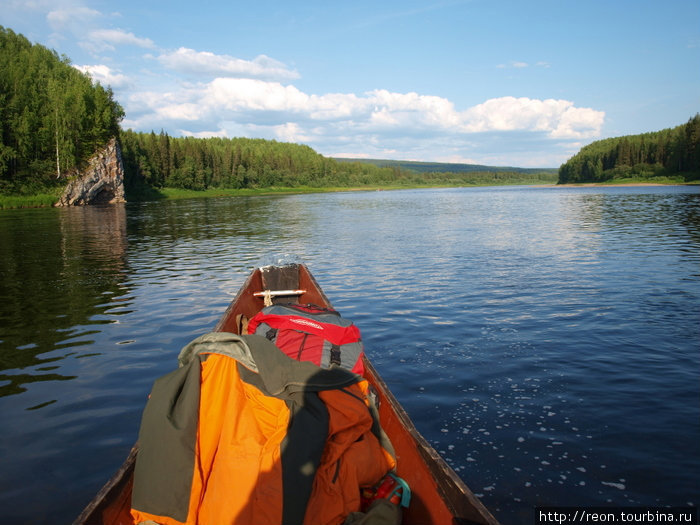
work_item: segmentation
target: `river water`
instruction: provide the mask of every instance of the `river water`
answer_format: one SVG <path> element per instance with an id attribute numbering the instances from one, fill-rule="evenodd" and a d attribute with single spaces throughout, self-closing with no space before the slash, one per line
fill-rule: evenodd
<path id="1" fill-rule="evenodd" d="M 70 523 L 124 459 L 137 435 L 140 416 L 153 380 L 174 368 L 179 348 L 214 326 L 253 267 L 282 261 L 305 262 L 337 309 L 361 327 L 368 355 L 423 434 L 503 523 L 531 523 L 535 505 L 698 505 L 700 467 L 700 187 L 559 188 L 507 187 L 367 192 L 171 201 L 100 207 L 0 211 L 0 511 L 2 524 Z"/>

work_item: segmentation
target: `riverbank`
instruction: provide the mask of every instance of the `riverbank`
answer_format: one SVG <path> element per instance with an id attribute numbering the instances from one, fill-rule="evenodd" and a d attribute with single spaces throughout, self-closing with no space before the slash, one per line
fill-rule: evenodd
<path id="1" fill-rule="evenodd" d="M 127 195 L 127 201 L 161 200 L 222 197 L 232 197 L 274 195 L 365 191 L 387 191 L 403 189 L 424 189 L 448 187 L 479 187 L 498 186 L 493 184 L 476 184 L 474 185 L 374 185 L 351 187 L 312 187 L 306 186 L 232 189 L 222 188 L 210 188 L 206 190 L 193 190 L 174 188 L 149 189 L 147 197 L 140 198 Z M 619 179 L 605 182 L 561 184 L 535 184 L 526 181 L 517 185 L 548 188 L 597 187 L 654 186 L 677 185 L 700 185 L 700 180 L 687 182 L 682 178 L 662 177 L 653 182 L 637 179 Z M 0 210 L 7 209 L 47 207 L 51 207 L 58 199 L 59 192 L 30 195 L 0 195 Z"/>
<path id="2" fill-rule="evenodd" d="M 24 208 L 50 207 L 59 200 L 60 193 L 56 192 L 50 192 L 46 193 L 43 193 L 31 195 L 0 195 L 0 209 Z"/>
<path id="3" fill-rule="evenodd" d="M 285 194 L 320 193 L 339 191 L 365 190 L 366 188 L 318 188 L 304 187 L 286 188 L 270 187 L 272 188 L 244 189 L 232 189 L 212 188 L 205 190 L 191 190 L 176 188 L 149 189 L 146 195 L 127 195 L 127 201 L 131 202 L 210 197 L 231 197 L 265 195 Z M 43 193 L 34 195 L 0 195 L 0 209 L 27 208 L 50 207 L 59 199 L 59 193 Z M 385 189 L 395 189 L 393 188 L 381 188 Z M 371 190 L 377 188 L 367 188 Z"/>
<path id="4" fill-rule="evenodd" d="M 563 188 L 572 187 L 632 187 L 637 186 L 641 187 L 648 186 L 683 185 L 700 185 L 700 180 L 688 180 L 684 177 L 656 177 L 652 180 L 648 179 L 629 178 L 621 179 L 614 179 L 609 181 L 589 183 L 575 183 L 559 184 L 543 185 L 543 187 L 559 187 Z"/>
<path id="5" fill-rule="evenodd" d="M 231 189 L 225 188 L 211 188 L 204 190 L 193 190 L 177 188 L 165 188 L 157 189 L 149 188 L 147 193 L 140 195 L 127 195 L 127 202 L 204 198 L 255 196 L 297 194 L 346 192 L 365 191 L 387 191 L 403 189 L 420 189 L 456 187 L 452 185 L 365 185 L 352 187 L 312 187 L 306 186 Z M 38 195 L 0 195 L 0 209 L 50 207 L 58 200 L 58 194 L 47 193 Z M 485 184 L 472 186 L 490 186 Z M 520 185 L 531 185 L 526 182 Z"/>

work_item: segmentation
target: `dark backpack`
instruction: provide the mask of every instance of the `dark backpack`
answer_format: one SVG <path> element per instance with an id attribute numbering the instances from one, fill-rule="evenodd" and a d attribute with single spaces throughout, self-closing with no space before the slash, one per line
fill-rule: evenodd
<path id="1" fill-rule="evenodd" d="M 365 372 L 362 360 L 363 352 L 360 330 L 350 321 L 342 317 L 334 310 L 313 305 L 279 304 L 266 307 L 250 319 L 248 325 L 248 333 L 265 336 L 288 356 L 299 361 L 309 361 L 323 368 L 328 368 L 334 364 L 361 375 Z"/>

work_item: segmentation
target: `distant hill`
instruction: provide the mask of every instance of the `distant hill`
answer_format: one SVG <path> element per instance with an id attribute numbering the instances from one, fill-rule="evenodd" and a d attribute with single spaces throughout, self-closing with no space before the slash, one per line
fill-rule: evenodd
<path id="1" fill-rule="evenodd" d="M 378 159 L 365 159 L 345 158 L 333 157 L 337 162 L 360 163 L 364 163 L 374 165 L 380 167 L 388 167 L 411 171 L 418 173 L 470 173 L 474 172 L 501 173 L 507 172 L 512 173 L 532 174 L 549 173 L 557 173 L 559 169 L 553 168 L 534 168 L 502 167 L 473 164 L 424 162 Z"/>

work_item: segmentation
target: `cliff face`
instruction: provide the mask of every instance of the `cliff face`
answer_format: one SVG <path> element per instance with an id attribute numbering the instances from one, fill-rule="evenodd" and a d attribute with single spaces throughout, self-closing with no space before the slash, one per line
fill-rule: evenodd
<path id="1" fill-rule="evenodd" d="M 118 143 L 114 137 L 104 148 L 96 153 L 88 162 L 88 167 L 78 173 L 76 177 L 69 182 L 58 202 L 53 206 L 71 206 L 104 203 L 111 203 L 126 202 L 124 191 L 124 171 L 120 148 Z"/>

